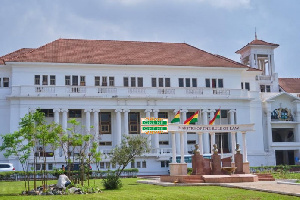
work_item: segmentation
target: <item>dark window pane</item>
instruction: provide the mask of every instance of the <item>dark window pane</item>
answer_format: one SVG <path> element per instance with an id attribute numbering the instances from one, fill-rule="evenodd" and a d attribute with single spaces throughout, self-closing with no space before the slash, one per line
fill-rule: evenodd
<path id="1" fill-rule="evenodd" d="M 223 88 L 223 79 L 218 79 L 218 86 L 219 88 Z"/>
<path id="2" fill-rule="evenodd" d="M 77 86 L 78 84 L 78 76 L 72 76 L 72 84 L 73 86 Z"/>
<path id="3" fill-rule="evenodd" d="M 48 85 L 48 75 L 43 75 L 42 78 L 43 78 L 42 83 L 42 85 Z"/>
<path id="4" fill-rule="evenodd" d="M 55 75 L 50 75 L 50 85 L 56 85 L 56 79 Z"/>
<path id="5" fill-rule="evenodd" d="M 241 89 L 243 89 L 243 82 L 241 82 Z"/>
<path id="6" fill-rule="evenodd" d="M 70 85 L 70 76 L 65 76 L 65 85 Z"/>
<path id="7" fill-rule="evenodd" d="M 212 88 L 216 88 L 216 79 L 212 79 Z"/>
<path id="8" fill-rule="evenodd" d="M 95 86 L 100 86 L 100 77 L 99 76 L 95 76 Z"/>
<path id="9" fill-rule="evenodd" d="M 270 85 L 266 85 L 266 92 L 270 92 Z"/>
<path id="10" fill-rule="evenodd" d="M 131 77 L 131 87 L 136 87 L 136 78 L 135 77 Z"/>
<path id="11" fill-rule="evenodd" d="M 226 110 L 221 110 L 221 118 L 227 118 L 227 115 L 228 111 Z"/>
<path id="12" fill-rule="evenodd" d="M 190 78 L 186 78 L 185 81 L 186 83 L 185 87 L 190 87 Z"/>
<path id="13" fill-rule="evenodd" d="M 138 80 L 138 87 L 143 87 L 143 77 L 139 77 L 137 78 Z"/>
<path id="14" fill-rule="evenodd" d="M 69 118 L 81 118 L 81 110 L 77 109 L 73 109 L 69 110 Z"/>
<path id="15" fill-rule="evenodd" d="M 35 85 L 40 85 L 40 75 L 35 75 Z"/>
<path id="16" fill-rule="evenodd" d="M 109 86 L 114 86 L 114 77 L 109 77 Z"/>
<path id="17" fill-rule="evenodd" d="M 128 77 L 124 77 L 123 79 L 123 83 L 124 87 L 128 87 Z"/>
<path id="18" fill-rule="evenodd" d="M 152 78 L 152 87 L 156 87 L 156 78 Z"/>
<path id="19" fill-rule="evenodd" d="M 197 87 L 197 80 L 198 79 L 194 78 L 192 80 L 192 87 Z"/>
<path id="20" fill-rule="evenodd" d="M 159 87 L 164 87 L 163 80 L 163 78 L 159 78 Z"/>
<path id="21" fill-rule="evenodd" d="M 104 76 L 102 78 L 102 86 L 107 86 L 107 78 L 108 77 Z"/>
<path id="22" fill-rule="evenodd" d="M 9 78 L 5 77 L 3 79 L 3 87 L 9 87 Z"/>
<path id="23" fill-rule="evenodd" d="M 170 78 L 165 78 L 165 87 L 170 87 Z"/>
<path id="24" fill-rule="evenodd" d="M 183 78 L 179 78 L 179 87 L 184 87 L 184 79 Z"/>
<path id="25" fill-rule="evenodd" d="M 209 89 L 210 85 L 210 79 L 205 79 L 206 87 L 208 87 Z"/>
<path id="26" fill-rule="evenodd" d="M 249 82 L 245 82 L 245 89 L 250 90 L 250 86 Z"/>

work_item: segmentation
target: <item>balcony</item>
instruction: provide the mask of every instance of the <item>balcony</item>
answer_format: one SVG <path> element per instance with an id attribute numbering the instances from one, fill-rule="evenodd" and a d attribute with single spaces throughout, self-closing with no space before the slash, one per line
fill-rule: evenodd
<path id="1" fill-rule="evenodd" d="M 209 98 L 243 99 L 247 99 L 255 97 L 252 93 L 246 90 L 236 89 L 212 88 L 184 88 L 180 87 L 176 88 L 164 88 L 142 87 L 108 87 L 86 86 L 13 86 L 11 92 L 12 90 L 10 97 L 78 97 L 82 98 L 86 97 L 93 98 L 176 98 L 188 98 L 186 99 Z"/>

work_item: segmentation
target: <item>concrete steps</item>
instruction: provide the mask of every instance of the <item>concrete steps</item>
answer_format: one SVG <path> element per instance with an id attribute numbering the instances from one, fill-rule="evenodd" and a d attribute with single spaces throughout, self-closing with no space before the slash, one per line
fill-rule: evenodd
<path id="1" fill-rule="evenodd" d="M 275 178 L 271 175 L 273 174 L 254 174 L 258 176 L 258 181 L 275 181 Z"/>
<path id="2" fill-rule="evenodd" d="M 187 183 L 204 183 L 204 181 L 202 177 L 203 176 L 188 176 L 184 178 L 184 182 Z"/>

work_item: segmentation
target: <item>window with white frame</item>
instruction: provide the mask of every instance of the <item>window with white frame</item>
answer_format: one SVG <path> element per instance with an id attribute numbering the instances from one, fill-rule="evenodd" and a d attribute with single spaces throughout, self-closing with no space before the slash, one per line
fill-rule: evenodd
<path id="1" fill-rule="evenodd" d="M 111 113 L 109 112 L 101 112 L 100 115 L 99 123 L 100 129 L 100 134 L 111 134 Z"/>
<path id="2" fill-rule="evenodd" d="M 9 87 L 9 78 L 7 77 L 3 77 L 3 87 Z"/>
<path id="3" fill-rule="evenodd" d="M 223 79 L 211 78 L 213 79 L 207 78 L 205 80 L 205 86 L 208 88 L 221 88 L 225 87 L 223 85 Z"/>
<path id="4" fill-rule="evenodd" d="M 159 77 L 161 78 L 153 78 L 151 79 L 152 85 L 152 87 L 158 87 L 156 86 L 161 87 L 171 87 L 170 78 L 163 78 Z"/>

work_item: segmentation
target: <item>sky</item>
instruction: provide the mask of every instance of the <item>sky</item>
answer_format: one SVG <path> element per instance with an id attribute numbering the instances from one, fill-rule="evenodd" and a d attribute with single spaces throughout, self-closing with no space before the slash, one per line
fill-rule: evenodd
<path id="1" fill-rule="evenodd" d="M 0 57 L 21 48 L 36 48 L 60 38 L 111 40 L 144 41 L 186 43 L 211 53 L 221 55 L 239 62 L 241 57 L 234 52 L 254 39 L 256 30 L 258 39 L 281 45 L 275 51 L 275 71 L 282 77 L 300 78 L 300 66 L 298 62 L 300 43 L 300 0 L 171 0 L 25 0 L 0 0 Z"/>

